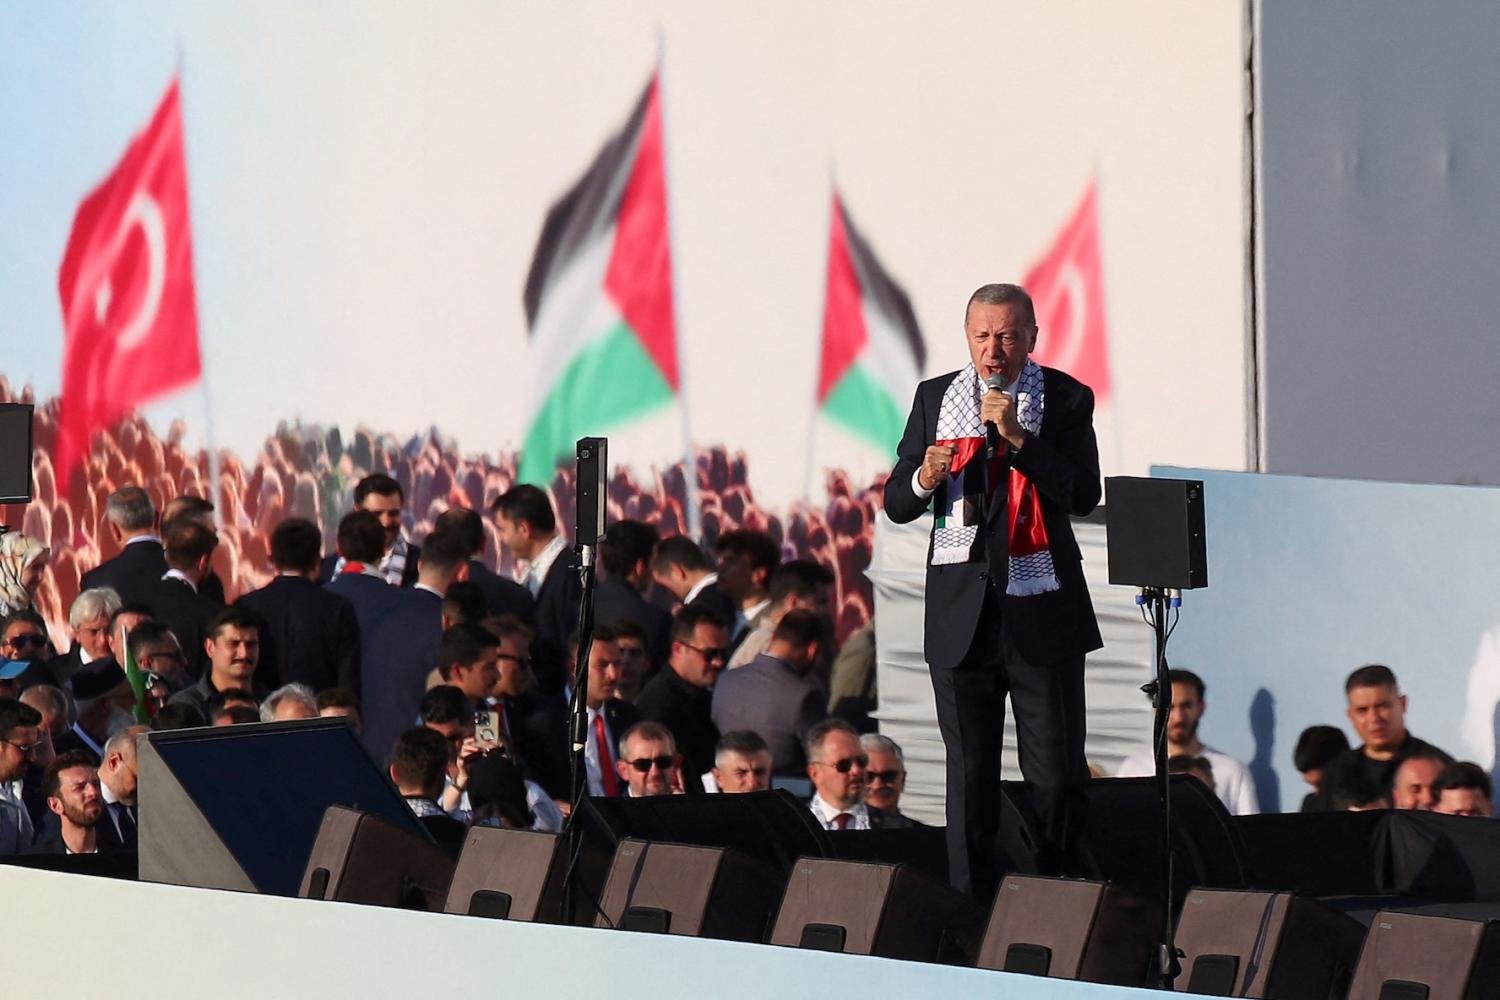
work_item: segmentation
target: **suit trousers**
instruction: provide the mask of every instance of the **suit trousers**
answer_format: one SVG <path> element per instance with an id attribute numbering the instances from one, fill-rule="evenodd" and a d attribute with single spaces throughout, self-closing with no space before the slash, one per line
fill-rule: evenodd
<path id="1" fill-rule="evenodd" d="M 1060 874 L 1067 860 L 1079 855 L 1086 807 L 1084 788 L 1088 775 L 1085 753 L 1084 655 L 1046 663 L 1031 663 L 1019 654 L 1002 623 L 1001 599 L 989 581 L 970 649 L 955 668 L 931 669 L 939 725 L 946 751 L 946 807 L 949 868 L 952 886 L 983 901 L 991 897 L 1001 878 L 996 850 L 1001 807 L 1000 768 L 1006 698 L 1009 694 L 1016 723 L 1021 774 L 1031 788 L 1033 804 L 1041 826 L 1038 859 L 1044 874 Z"/>

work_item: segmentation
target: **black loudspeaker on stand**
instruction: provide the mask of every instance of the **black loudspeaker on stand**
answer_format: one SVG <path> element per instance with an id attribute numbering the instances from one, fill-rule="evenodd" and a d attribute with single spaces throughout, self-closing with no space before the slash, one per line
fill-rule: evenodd
<path id="1" fill-rule="evenodd" d="M 1174 888 L 1170 797 L 1171 789 L 1167 767 L 1167 732 L 1172 696 L 1165 649 L 1180 612 L 1182 590 L 1207 586 L 1206 535 L 1202 481 L 1110 476 L 1105 481 L 1109 583 L 1139 588 L 1136 600 L 1155 635 L 1155 679 L 1142 687 L 1154 703 L 1153 747 L 1161 805 L 1161 850 L 1164 864 L 1162 941 L 1157 959 L 1162 988 L 1172 989 L 1181 971 L 1181 954 L 1175 944 L 1172 911 Z"/>

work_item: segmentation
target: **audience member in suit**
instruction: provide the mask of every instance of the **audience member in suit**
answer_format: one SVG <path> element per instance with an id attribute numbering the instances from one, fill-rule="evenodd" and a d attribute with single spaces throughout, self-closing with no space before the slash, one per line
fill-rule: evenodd
<path id="1" fill-rule="evenodd" d="M 594 595 L 594 619 L 597 624 L 616 625 L 623 620 L 633 621 L 645 630 L 650 646 L 650 660 L 653 671 L 666 664 L 671 640 L 671 614 L 645 598 L 652 585 L 652 560 L 660 538 L 657 528 L 636 520 L 622 520 L 609 525 L 599 544 L 599 559 L 604 571 L 604 579 L 597 585 Z"/>
<path id="2" fill-rule="evenodd" d="M 671 731 L 682 754 L 690 788 L 701 791 L 701 776 L 712 768 L 720 731 L 712 719 L 713 687 L 727 660 L 727 631 L 722 621 L 706 609 L 689 605 L 679 610 L 674 619 L 673 638 L 667 667 L 648 682 L 635 703 L 642 719 L 662 723 Z"/>
<path id="3" fill-rule="evenodd" d="M 694 605 L 706 608 L 722 621 L 733 624 L 738 612 L 738 607 L 719 586 L 718 576 L 697 544 L 687 537 L 679 535 L 663 539 L 657 547 L 652 566 L 652 572 L 655 582 L 674 596 L 681 605 Z"/>
<path id="4" fill-rule="evenodd" d="M 748 665 L 719 676 L 712 693 L 712 718 L 720 731 L 751 730 L 761 735 L 770 747 L 775 775 L 801 777 L 807 766 L 802 742 L 810 729 L 827 716 L 827 695 L 811 674 L 824 634 L 823 619 L 813 612 L 798 610 L 783 615 L 767 650 Z"/>
<path id="5" fill-rule="evenodd" d="M 615 766 L 619 740 L 628 729 L 642 718 L 636 707 L 615 697 L 620 661 L 614 631 L 605 625 L 594 628 L 587 664 L 588 676 L 584 696 L 589 734 L 585 746 L 585 763 L 588 795 L 623 795 L 625 787 Z M 570 645 L 569 665 L 576 663 L 577 641 Z"/>
<path id="6" fill-rule="evenodd" d="M 172 524 L 180 520 L 195 521 L 208 531 L 217 533 L 213 503 L 204 498 L 189 494 L 182 494 L 170 500 L 165 504 L 161 517 L 161 537 L 166 538 Z M 210 569 L 199 585 L 199 593 L 222 608 L 227 602 L 222 582 L 214 569 Z"/>
<path id="7" fill-rule="evenodd" d="M 880 809 L 869 806 L 864 800 L 868 757 L 861 747 L 859 736 L 849 724 L 837 718 L 828 718 L 808 732 L 805 749 L 808 760 L 807 773 L 815 790 L 808 806 L 818 823 L 829 831 L 880 829 L 911 825 L 909 820 L 902 823 Z"/>
<path id="8" fill-rule="evenodd" d="M 136 759 L 136 737 L 151 730 L 148 726 L 129 726 L 113 734 L 104 745 L 103 759 L 98 770 L 104 814 L 96 827 L 101 850 L 118 849 L 134 850 L 137 842 L 137 814 L 136 809 L 138 782 Z"/>
<path id="9" fill-rule="evenodd" d="M 345 718 L 356 735 L 362 735 L 363 727 L 362 705 L 356 693 L 343 688 L 332 688 L 318 692 L 316 698 L 319 716 L 324 718 L 333 717 Z"/>
<path id="10" fill-rule="evenodd" d="M 48 808 L 59 820 L 52 834 L 34 845 L 27 853 L 36 854 L 93 854 L 99 851 L 97 828 L 103 819 L 105 810 L 98 773 L 94 764 L 83 751 L 70 751 L 58 755 L 47 768 L 43 780 L 43 788 Z"/>
<path id="11" fill-rule="evenodd" d="M 83 590 L 107 587 L 121 594 L 132 593 L 161 578 L 167 569 L 162 541 L 156 534 L 156 513 L 149 493 L 138 485 L 126 485 L 112 493 L 106 502 L 105 514 L 109 532 L 120 547 L 118 554 L 82 575 L 79 586 Z"/>
<path id="12" fill-rule="evenodd" d="M 405 728 L 397 735 L 388 759 L 389 776 L 413 812 L 439 845 L 456 855 L 462 847 L 467 827 L 445 813 L 437 801 L 443 790 L 448 758 L 448 742 L 442 734 L 422 725 Z"/>
<path id="13" fill-rule="evenodd" d="M 18 855 L 31 847 L 35 838 L 36 824 L 23 796 L 23 778 L 43 746 L 41 728 L 42 718 L 35 708 L 10 698 L 0 698 L 0 856 Z"/>
<path id="14" fill-rule="evenodd" d="M 526 776 L 540 785 L 554 799 L 568 799 L 570 762 L 566 739 L 566 705 L 559 699 L 541 694 L 531 687 L 531 651 L 533 631 L 513 615 L 489 621 L 486 625 L 500 640 L 496 661 L 498 678 L 488 693 L 490 703 L 500 714 L 500 727 L 508 736 Z"/>
<path id="15" fill-rule="evenodd" d="M 769 790 L 771 785 L 772 757 L 766 741 L 756 732 L 745 730 L 724 732 L 717 746 L 712 776 L 718 791 L 726 793 L 743 793 Z"/>
<path id="16" fill-rule="evenodd" d="M 632 619 L 620 617 L 609 626 L 615 631 L 621 659 L 620 675 L 616 690 L 616 698 L 632 703 L 638 698 L 646 680 L 657 672 L 652 661 L 650 641 L 644 628 Z M 665 649 L 670 649 L 670 640 Z"/>
<path id="17" fill-rule="evenodd" d="M 642 721 L 629 728 L 620 740 L 619 755 L 616 766 L 620 782 L 627 787 L 627 796 L 634 797 L 679 794 L 684 793 L 686 780 L 682 773 L 683 759 L 677 750 L 672 732 L 666 727 L 656 722 Z"/>
<path id="18" fill-rule="evenodd" d="M 744 528 L 728 531 L 719 536 L 715 548 L 718 559 L 718 585 L 736 606 L 736 617 L 730 625 L 730 645 L 731 651 L 759 624 L 770 609 L 769 585 L 771 576 L 780 563 L 780 549 L 772 538 L 764 532 Z"/>
<path id="19" fill-rule="evenodd" d="M 483 520 L 479 513 L 469 508 L 456 507 L 443 512 L 434 523 L 434 533 L 451 534 L 463 540 L 469 552 L 469 581 L 483 596 L 489 616 L 513 615 L 526 623 L 534 623 L 536 614 L 535 599 L 525 586 L 489 570 L 477 557 L 484 549 L 485 535 Z"/>
<path id="20" fill-rule="evenodd" d="M 337 541 L 341 564 L 338 574 L 323 586 L 330 592 L 348 601 L 353 609 L 360 636 L 362 673 L 367 662 L 373 634 L 401 600 L 401 591 L 386 582 L 376 567 L 384 537 L 378 518 L 367 511 L 351 511 L 340 520 Z"/>
<path id="21" fill-rule="evenodd" d="M 109 587 L 81 591 L 69 609 L 69 627 L 72 643 L 68 652 L 52 660 L 50 665 L 57 686 L 65 686 L 74 673 L 96 660 L 113 657 L 109 621 L 122 604 L 120 595 Z"/>
<path id="22" fill-rule="evenodd" d="M 255 708 L 265 693 L 255 676 L 259 662 L 261 643 L 259 618 L 247 610 L 232 606 L 222 610 L 209 624 L 203 645 L 209 661 L 209 666 L 195 684 L 174 694 L 168 704 L 186 704 L 195 708 L 204 719 L 211 721 L 213 712 L 223 704 L 227 692 L 241 690 L 248 692 L 250 707 Z"/>
<path id="23" fill-rule="evenodd" d="M 777 625 L 789 611 L 805 609 L 827 620 L 831 607 L 831 591 L 834 580 L 832 572 L 822 565 L 810 560 L 792 560 L 778 566 L 772 574 L 769 591 L 771 603 L 757 623 L 740 642 L 729 662 L 727 670 L 735 670 L 751 662 L 768 648 Z M 823 646 L 832 646 L 832 626 L 825 631 Z M 832 653 L 832 649 L 819 649 L 826 659 Z"/>
<path id="24" fill-rule="evenodd" d="M 535 486 L 520 484 L 496 498 L 491 509 L 501 541 L 516 558 L 529 564 L 522 583 L 535 598 L 537 636 L 534 654 L 534 671 L 539 688 L 545 693 L 554 694 L 562 690 L 567 673 L 561 659 L 576 629 L 581 590 L 576 553 L 569 549 L 557 529 L 555 516 L 548 495 Z"/>
<path id="25" fill-rule="evenodd" d="M 17 690 L 25 691 L 37 683 L 50 685 L 56 682 L 50 663 L 54 658 L 44 619 L 33 608 L 17 609 L 0 622 L 0 657 L 30 664 L 17 681 Z"/>
<path id="26" fill-rule="evenodd" d="M 407 541 L 402 531 L 404 496 L 400 483 L 386 474 L 373 473 L 360 480 L 354 491 L 354 506 L 356 510 L 369 512 L 376 517 L 382 529 L 383 542 L 379 556 L 371 561 L 381 577 L 390 585 L 408 588 L 416 585 L 419 573 L 421 548 Z M 327 583 L 342 572 L 347 557 L 342 554 L 325 558 L 320 568 L 319 582 Z"/>
<path id="27" fill-rule="evenodd" d="M 177 638 L 188 660 L 188 671 L 195 677 L 201 676 L 207 665 L 206 645 L 207 627 L 224 605 L 199 591 L 199 584 L 207 578 L 218 541 L 217 535 L 195 519 L 181 518 L 170 523 L 166 531 L 165 550 L 168 570 L 162 578 L 129 597 L 151 608 L 153 619 L 168 626 Z"/>
<path id="28" fill-rule="evenodd" d="M 58 754 L 81 749 L 97 765 L 104 757 L 104 745 L 109 736 L 133 723 L 134 694 L 124 671 L 111 659 L 96 662 L 73 676 L 70 684 L 75 706 L 75 721 L 68 730 L 53 741 L 54 749 Z"/>
<path id="29" fill-rule="evenodd" d="M 418 581 L 414 587 L 397 591 L 399 600 L 369 637 L 364 649 L 362 665 L 362 696 L 366 747 L 377 760 L 386 758 L 397 735 L 411 724 L 427 686 L 428 673 L 438 664 L 440 642 L 444 635 L 442 628 L 442 604 L 448 586 L 467 575 L 468 563 L 464 545 L 450 535 L 429 534 L 421 551 Z M 483 632 L 478 626 L 462 626 Z"/>
<path id="30" fill-rule="evenodd" d="M 186 671 L 186 658 L 176 637 L 167 626 L 154 621 L 146 621 L 129 631 L 127 642 L 129 653 L 140 670 L 153 674 L 165 684 L 169 695 L 190 686 L 194 680 Z"/>
<path id="31" fill-rule="evenodd" d="M 868 760 L 865 772 L 865 787 L 864 800 L 867 806 L 884 814 L 886 828 L 906 828 L 922 825 L 900 813 L 899 804 L 906 780 L 906 773 L 903 750 L 895 741 L 878 733 L 868 733 L 860 736 L 860 745 Z"/>
<path id="32" fill-rule="evenodd" d="M 300 517 L 283 520 L 271 534 L 271 556 L 278 573 L 265 587 L 242 596 L 235 604 L 256 613 L 264 622 L 260 676 L 267 688 L 289 683 L 303 683 L 314 691 L 337 686 L 359 691 L 360 635 L 354 608 L 348 600 L 314 583 L 321 549 L 321 532 L 315 524 Z"/>

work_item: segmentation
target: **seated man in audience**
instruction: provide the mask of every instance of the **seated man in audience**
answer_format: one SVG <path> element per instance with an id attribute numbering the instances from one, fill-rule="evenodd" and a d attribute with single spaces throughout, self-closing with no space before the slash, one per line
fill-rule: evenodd
<path id="1" fill-rule="evenodd" d="M 725 672 L 715 681 L 712 698 L 712 718 L 720 731 L 750 730 L 762 735 L 771 751 L 775 776 L 802 776 L 807 766 L 802 743 L 811 727 L 827 717 L 827 694 L 811 674 L 825 633 L 823 618 L 809 610 L 794 610 L 780 616 L 769 645 L 753 661 L 737 670 Z"/>
<path id="2" fill-rule="evenodd" d="M 646 598 L 653 584 L 651 565 L 660 537 L 656 527 L 634 520 L 621 520 L 610 524 L 598 547 L 604 578 L 597 585 L 595 595 L 595 623 L 617 627 L 626 620 L 636 624 L 648 637 L 649 663 L 653 669 L 659 669 L 665 664 L 670 644 L 671 613 Z"/>
<path id="3" fill-rule="evenodd" d="M 1215 790 L 1215 782 L 1212 763 L 1208 758 L 1189 754 L 1178 754 L 1170 757 L 1167 762 L 1168 774 L 1180 774 L 1192 776 L 1211 791 Z"/>
<path id="4" fill-rule="evenodd" d="M 616 636 L 621 659 L 620 675 L 616 690 L 616 698 L 633 703 L 639 696 L 649 673 L 655 665 L 652 660 L 651 645 L 645 629 L 633 619 L 621 618 L 612 623 Z"/>
<path id="5" fill-rule="evenodd" d="M 686 536 L 677 535 L 662 540 L 658 546 L 652 564 L 652 573 L 654 581 L 674 596 L 683 606 L 698 605 L 705 607 L 728 626 L 738 614 L 738 607 L 720 587 L 717 574 L 699 546 Z"/>
<path id="6" fill-rule="evenodd" d="M 389 775 L 410 808 L 440 845 L 455 851 L 463 845 L 465 826 L 446 814 L 437 801 L 443 789 L 448 756 L 448 742 L 441 734 L 427 727 L 417 726 L 402 731 L 395 740 L 389 759 Z"/>
<path id="7" fill-rule="evenodd" d="M 68 619 L 72 645 L 68 652 L 52 660 L 50 666 L 57 685 L 65 688 L 73 674 L 96 660 L 112 658 L 113 652 L 110 643 L 109 620 L 122 604 L 120 595 L 112 589 L 100 588 L 81 592 L 70 607 Z"/>
<path id="8" fill-rule="evenodd" d="M 222 610 L 209 624 L 204 644 L 209 667 L 196 683 L 172 696 L 168 704 L 183 703 L 193 705 L 206 719 L 210 716 L 212 707 L 216 707 L 216 695 L 231 689 L 247 689 L 255 695 L 259 695 L 259 686 L 255 679 L 260 650 L 259 619 L 247 610 L 232 606 Z M 251 708 L 258 707 L 259 696 L 252 698 Z"/>
<path id="9" fill-rule="evenodd" d="M 619 779 L 628 789 L 626 794 L 630 797 L 639 797 L 684 793 L 684 779 L 682 772 L 682 758 L 678 755 L 672 734 L 666 727 L 654 722 L 644 721 L 629 728 L 620 742 L 618 759 L 616 763 Z"/>
<path id="10" fill-rule="evenodd" d="M 391 586 L 409 588 L 417 582 L 419 560 L 421 548 L 408 542 L 402 530 L 404 495 L 402 488 L 396 480 L 382 473 L 373 473 L 361 479 L 355 487 L 353 497 L 355 510 L 371 513 L 382 529 L 381 551 L 373 554 L 367 564 Z M 338 556 L 325 559 L 320 570 L 320 581 L 326 583 L 342 573 L 348 560 L 357 558 L 342 552 Z"/>
<path id="11" fill-rule="evenodd" d="M 1187 755 L 1206 758 L 1211 765 L 1215 793 L 1232 815 L 1258 814 L 1259 808 L 1255 788 L 1248 770 L 1243 763 L 1208 746 L 1199 737 L 1199 725 L 1206 708 L 1206 686 L 1198 675 L 1189 670 L 1173 669 L 1168 672 L 1171 684 L 1171 707 L 1167 729 L 1168 756 Z M 1134 752 L 1123 761 L 1117 773 L 1121 777 L 1147 776 L 1155 773 L 1154 755 L 1148 745 Z"/>
<path id="12" fill-rule="evenodd" d="M 165 532 L 165 553 L 168 569 L 163 578 L 125 596 L 150 608 L 154 620 L 168 626 L 179 641 L 188 660 L 188 670 L 194 677 L 201 677 L 206 668 L 208 659 L 204 646 L 209 624 L 223 608 L 223 602 L 209 595 L 203 586 L 212 571 L 211 562 L 219 541 L 215 531 L 194 519 L 184 518 L 172 522 Z"/>
<path id="13" fill-rule="evenodd" d="M 22 853 L 31 847 L 36 835 L 36 827 L 23 795 L 22 780 L 42 744 L 40 729 L 43 718 L 34 708 L 13 699 L 0 698 L 0 857 Z"/>
<path id="14" fill-rule="evenodd" d="M 258 709 L 241 703 L 225 703 L 213 710 L 210 724 L 215 727 L 259 723 L 261 719 Z"/>
<path id="15" fill-rule="evenodd" d="M 920 825 L 899 812 L 899 802 L 905 786 L 906 774 L 903 750 L 893 739 L 876 733 L 868 733 L 860 736 L 860 745 L 868 760 L 865 771 L 864 800 L 867 806 L 878 810 L 888 818 L 885 825 L 890 828 L 903 828 Z"/>
<path id="16" fill-rule="evenodd" d="M 53 658 L 43 618 L 31 609 L 17 609 L 0 622 L 0 660 L 8 659 L 20 666 L 13 671 L 12 680 L 16 695 L 38 685 L 53 685 L 55 677 L 50 664 Z"/>
<path id="17" fill-rule="evenodd" d="M 317 718 L 319 714 L 317 698 L 313 691 L 305 685 L 298 683 L 289 683 L 279 688 L 264 699 L 259 706 L 260 721 L 269 722 Z"/>
<path id="18" fill-rule="evenodd" d="M 777 625 L 791 611 L 802 609 L 825 619 L 830 612 L 833 575 L 826 567 L 810 560 L 792 560 L 777 567 L 771 577 L 769 588 L 770 605 L 756 626 L 743 639 L 729 661 L 728 670 L 735 670 L 750 663 L 768 648 Z"/>
<path id="19" fill-rule="evenodd" d="M 715 749 L 720 733 L 713 719 L 713 688 L 728 659 L 727 632 L 723 624 L 708 610 L 693 606 L 687 606 L 679 610 L 674 620 L 668 665 L 647 683 L 635 703 L 642 719 L 661 723 L 673 734 L 684 759 L 684 766 L 694 785 L 713 767 Z M 738 725 L 731 728 L 749 728 Z"/>
<path id="20" fill-rule="evenodd" d="M 104 804 L 96 767 L 87 754 L 81 751 L 71 751 L 58 755 L 46 770 L 42 785 L 48 809 L 60 820 L 50 835 L 33 846 L 27 853 L 69 855 L 99 853 L 97 828 L 104 816 Z"/>
<path id="21" fill-rule="evenodd" d="M 1372 811 L 1392 808 L 1391 798 L 1388 790 L 1375 785 L 1366 778 L 1358 775 L 1340 783 L 1332 789 L 1331 804 L 1333 811 Z"/>
<path id="22" fill-rule="evenodd" d="M 1429 751 L 1449 763 L 1453 759 L 1442 751 L 1411 734 L 1404 723 L 1409 700 L 1400 690 L 1395 674 L 1387 666 L 1372 664 L 1353 671 L 1346 680 L 1347 714 L 1362 742 L 1360 746 L 1335 757 L 1325 767 L 1320 802 L 1331 803 L 1346 784 L 1389 790 L 1396 767 L 1407 757 L 1421 751 Z"/>
<path id="23" fill-rule="evenodd" d="M 738 730 L 724 733 L 718 742 L 712 776 L 718 791 L 728 793 L 742 793 L 768 790 L 771 786 L 772 760 L 766 741 L 753 731 Z"/>
<path id="24" fill-rule="evenodd" d="M 362 730 L 361 704 L 356 693 L 343 688 L 330 688 L 318 693 L 316 699 L 319 717 L 342 717 L 347 719 L 350 726 L 357 736 Z"/>
<path id="25" fill-rule="evenodd" d="M 606 626 L 597 626 L 593 632 L 588 662 L 588 680 L 585 697 L 589 733 L 584 747 L 588 794 L 614 796 L 625 794 L 626 786 L 619 779 L 616 750 L 621 736 L 642 717 L 636 707 L 615 697 L 620 667 L 619 655 L 613 630 Z M 570 664 L 576 661 L 576 641 L 569 657 Z M 570 689 L 575 678 L 570 677 Z M 554 796 L 564 800 L 568 796 Z"/>
<path id="26" fill-rule="evenodd" d="M 1456 762 L 1448 765 L 1439 776 L 1434 786 L 1438 799 L 1434 811 L 1451 815 L 1491 818 L 1493 814 L 1491 781 L 1485 770 L 1472 762 Z"/>
<path id="27" fill-rule="evenodd" d="M 1397 809 L 1424 811 L 1435 810 L 1438 800 L 1438 791 L 1436 783 L 1448 765 L 1438 754 L 1423 750 L 1409 755 L 1398 765 L 1394 773 L 1391 794 L 1393 807 Z"/>
<path id="28" fill-rule="evenodd" d="M 42 716 L 41 729 L 43 734 L 49 737 L 54 749 L 56 741 L 70 729 L 76 710 L 69 695 L 60 688 L 50 685 L 37 685 L 22 692 L 19 698 L 20 702 L 33 708 Z"/>
<path id="29" fill-rule="evenodd" d="M 134 850 L 137 840 L 137 823 L 136 804 L 138 785 L 136 758 L 136 740 L 139 735 L 151 731 L 147 726 L 130 726 L 114 734 L 105 742 L 103 760 L 98 771 L 104 813 L 96 829 L 100 848 L 106 850 L 117 848 Z"/>
<path id="30" fill-rule="evenodd" d="M 1300 811 L 1314 811 L 1320 808 L 1319 796 L 1324 786 L 1324 770 L 1333 759 L 1349 749 L 1348 741 L 1343 731 L 1337 727 L 1324 725 L 1309 726 L 1300 734 L 1293 753 L 1294 764 L 1312 790 L 1303 799 Z"/>
<path id="31" fill-rule="evenodd" d="M 808 759 L 807 772 L 815 791 L 808 805 L 818 823 L 829 831 L 881 829 L 900 823 L 882 810 L 868 806 L 864 801 L 866 772 L 870 760 L 861 747 L 859 734 L 848 723 L 836 718 L 828 718 L 811 728 L 806 738 L 805 751 Z"/>
<path id="32" fill-rule="evenodd" d="M 133 723 L 134 693 L 123 670 L 111 660 L 94 663 L 73 676 L 71 683 L 76 709 L 76 720 L 69 730 L 54 741 L 54 749 L 59 754 L 76 750 L 82 751 L 96 766 L 103 759 L 103 746 L 108 737 Z"/>

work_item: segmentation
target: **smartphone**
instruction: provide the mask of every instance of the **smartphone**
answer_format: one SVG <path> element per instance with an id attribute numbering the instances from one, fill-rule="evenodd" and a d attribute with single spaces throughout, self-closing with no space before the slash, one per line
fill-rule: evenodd
<path id="1" fill-rule="evenodd" d="M 498 743 L 498 734 L 500 725 L 499 712 L 482 707 L 475 710 L 475 740 L 481 748 L 487 751 L 494 748 Z"/>

